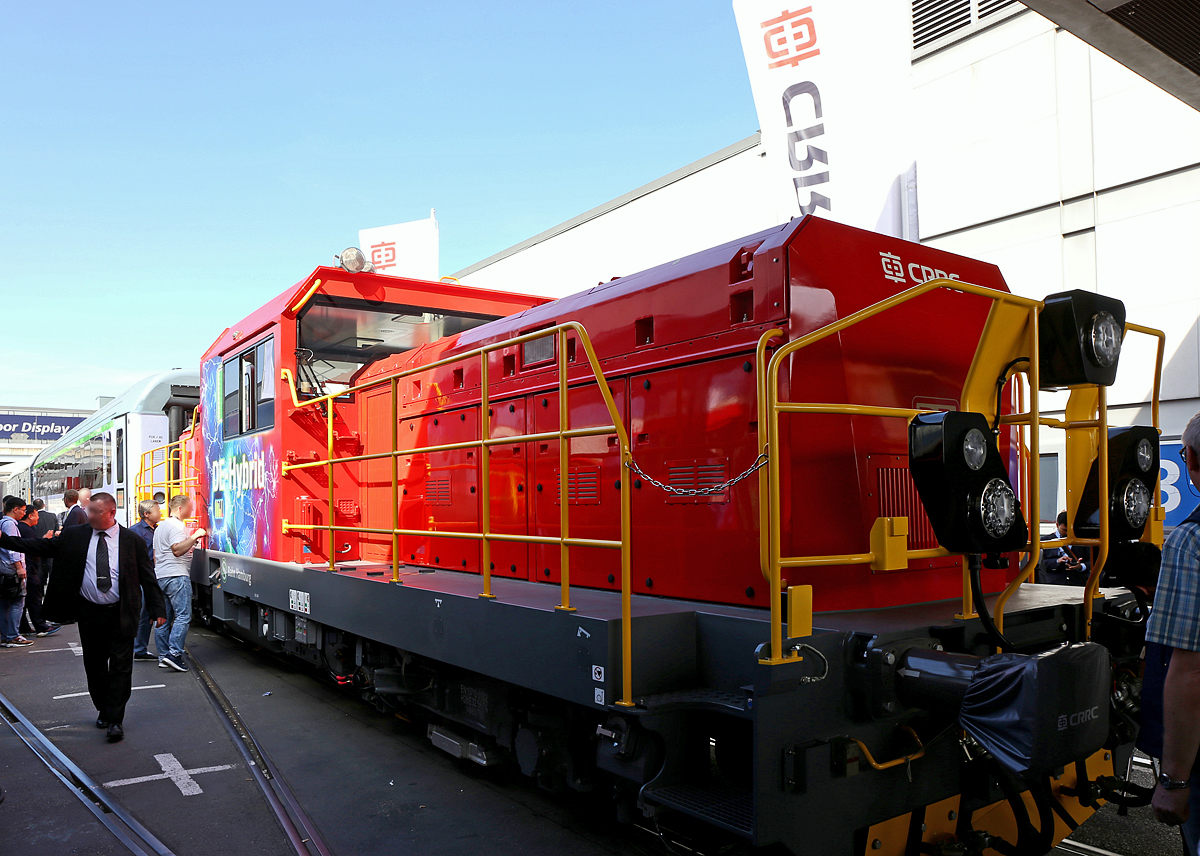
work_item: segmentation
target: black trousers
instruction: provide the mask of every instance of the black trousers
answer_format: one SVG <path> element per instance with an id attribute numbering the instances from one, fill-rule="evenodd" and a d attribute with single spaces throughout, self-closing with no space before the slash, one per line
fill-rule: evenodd
<path id="1" fill-rule="evenodd" d="M 28 571 L 26 583 L 27 591 L 25 605 L 27 614 L 33 631 L 38 632 L 47 629 L 48 625 L 41 617 L 41 607 L 44 594 L 44 575 L 41 569 Z"/>
<path id="2" fill-rule="evenodd" d="M 120 621 L 120 604 L 98 605 L 81 598 L 78 621 L 78 626 L 89 693 L 100 719 L 113 723 L 123 723 L 126 706 L 131 694 L 134 637 L 121 634 Z"/>

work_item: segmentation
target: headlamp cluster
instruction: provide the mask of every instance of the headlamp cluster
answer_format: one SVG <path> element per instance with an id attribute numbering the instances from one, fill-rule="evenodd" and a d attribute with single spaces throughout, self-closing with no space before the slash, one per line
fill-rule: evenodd
<path id="1" fill-rule="evenodd" d="M 1115 381 L 1124 333 L 1126 315 L 1124 305 L 1120 300 L 1091 292 L 1077 290 L 1051 295 L 1045 299 L 1039 318 L 1040 385 L 1042 389 L 1060 389 L 1087 384 L 1109 386 Z"/>
<path id="2" fill-rule="evenodd" d="M 1109 507 L 1110 540 L 1138 540 L 1142 535 L 1152 507 L 1152 499 L 1159 473 L 1159 438 L 1156 429 L 1146 426 L 1110 428 L 1108 433 Z M 1076 514 L 1075 533 L 1082 537 L 1099 537 L 1099 458 L 1093 461 Z"/>
<path id="3" fill-rule="evenodd" d="M 362 250 L 356 247 L 349 247 L 339 254 L 334 256 L 335 261 L 345 270 L 352 273 L 364 272 L 376 272 L 374 265 L 368 260 Z"/>
<path id="4" fill-rule="evenodd" d="M 940 544 L 953 553 L 997 553 L 1019 550 L 1028 542 L 1028 528 L 987 420 L 982 414 L 971 412 L 946 412 L 917 415 L 909 424 L 910 472 Z"/>

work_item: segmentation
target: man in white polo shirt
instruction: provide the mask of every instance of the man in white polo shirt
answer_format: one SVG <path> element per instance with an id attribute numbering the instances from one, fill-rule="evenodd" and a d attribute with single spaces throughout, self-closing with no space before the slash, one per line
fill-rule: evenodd
<path id="1" fill-rule="evenodd" d="M 154 570 L 166 604 L 167 620 L 165 624 L 154 629 L 160 667 L 185 672 L 190 670 L 184 656 L 184 645 L 191 617 L 192 590 L 190 576 L 192 550 L 196 542 L 206 534 L 204 529 L 198 529 L 189 536 L 185 520 L 193 516 L 194 502 L 185 495 L 175 495 L 169 502 L 169 517 L 158 525 L 154 533 Z"/>

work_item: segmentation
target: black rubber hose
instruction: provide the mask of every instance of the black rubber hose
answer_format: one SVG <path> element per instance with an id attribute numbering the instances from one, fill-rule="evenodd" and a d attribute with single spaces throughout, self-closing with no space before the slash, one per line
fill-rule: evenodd
<path id="1" fill-rule="evenodd" d="M 968 554 L 967 560 L 975 608 L 987 634 L 992 643 L 1002 651 L 1008 652 L 1013 650 L 1013 645 L 998 629 L 994 623 L 987 607 L 982 588 L 981 575 L 981 558 L 979 554 Z"/>
<path id="2" fill-rule="evenodd" d="M 1053 808 L 1057 804 L 1047 779 L 1030 783 L 1030 793 L 1038 809 L 1040 830 L 1034 844 L 1033 854 L 1042 854 L 1049 853 L 1053 847 L 1054 830 L 1055 826 Z"/>
<path id="3" fill-rule="evenodd" d="M 991 763 L 996 780 L 1012 811 L 1017 828 L 1017 840 L 1015 845 L 1010 845 L 1011 849 L 998 847 L 993 847 L 1007 856 L 1041 856 L 1049 850 L 1049 846 L 1042 849 L 1035 849 L 1037 841 L 1043 837 L 1033 825 L 1026 806 L 1012 777 L 994 758 Z"/>
<path id="4" fill-rule="evenodd" d="M 1051 788 L 1050 793 L 1051 802 L 1050 803 L 1052 809 L 1073 832 L 1079 825 L 1061 803 L 1058 799 L 1054 797 Z"/>

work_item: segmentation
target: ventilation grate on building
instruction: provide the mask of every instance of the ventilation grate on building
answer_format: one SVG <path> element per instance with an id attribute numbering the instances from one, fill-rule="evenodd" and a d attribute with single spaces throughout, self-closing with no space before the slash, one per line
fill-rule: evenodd
<path id="1" fill-rule="evenodd" d="M 918 49 L 971 25 L 972 21 L 972 0 L 915 0 L 912 5 L 913 37 L 913 49 Z"/>
<path id="2" fill-rule="evenodd" d="M 1109 11 L 1108 16 L 1177 62 L 1195 73 L 1200 74 L 1200 5 L 1194 0 L 1132 0 Z"/>
<path id="3" fill-rule="evenodd" d="M 1013 6 L 1017 4 L 1018 0 L 978 0 L 978 17 L 982 19 L 998 12 L 1005 8 Z"/>

